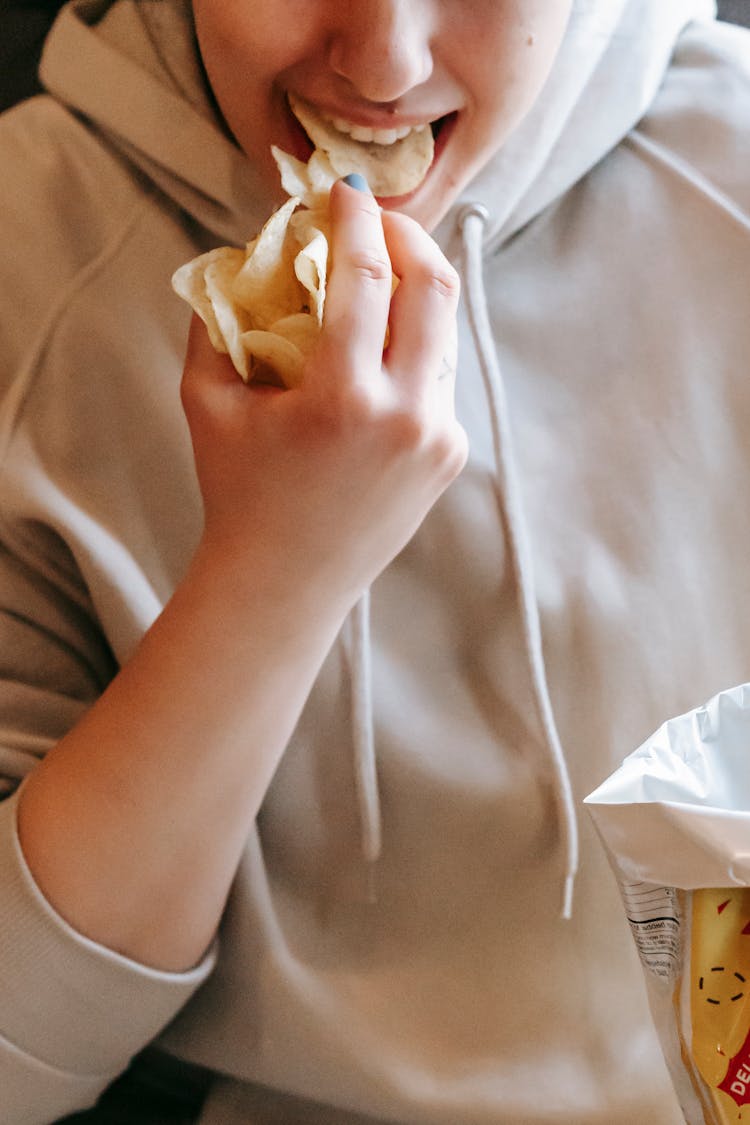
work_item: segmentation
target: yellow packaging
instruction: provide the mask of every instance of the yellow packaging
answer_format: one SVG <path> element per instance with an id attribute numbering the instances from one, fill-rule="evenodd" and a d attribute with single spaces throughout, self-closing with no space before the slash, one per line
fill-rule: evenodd
<path id="1" fill-rule="evenodd" d="M 684 1053 L 699 1097 L 704 1104 L 704 1120 L 712 1125 L 732 1125 L 740 1121 L 750 1122 L 750 888 L 696 889 L 689 897 L 690 939 L 679 993 L 676 997 Z"/>

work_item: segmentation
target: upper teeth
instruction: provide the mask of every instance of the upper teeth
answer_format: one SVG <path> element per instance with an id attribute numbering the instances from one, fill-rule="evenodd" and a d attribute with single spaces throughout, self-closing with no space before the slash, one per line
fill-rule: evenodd
<path id="1" fill-rule="evenodd" d="M 427 128 L 427 124 L 421 124 L 413 127 L 406 126 L 390 129 L 376 129 L 351 123 L 341 118 L 324 115 L 325 119 L 338 131 L 350 136 L 356 141 L 368 143 L 372 142 L 382 145 L 390 145 L 406 137 L 412 130 L 420 132 Z"/>

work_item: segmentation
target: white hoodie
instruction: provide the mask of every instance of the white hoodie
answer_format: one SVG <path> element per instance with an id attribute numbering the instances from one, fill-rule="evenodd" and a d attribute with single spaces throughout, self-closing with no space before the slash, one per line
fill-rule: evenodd
<path id="1" fill-rule="evenodd" d="M 9 388 L 0 422 L 0 774 L 9 797 L 0 804 L 0 1114 L 3 1125 L 41 1125 L 90 1102 L 147 1042 L 228 1077 L 213 1083 L 201 1125 L 357 1125 L 366 1120 L 421 1125 L 675 1125 L 681 1119 L 648 1018 L 642 977 L 615 885 L 579 803 L 659 722 L 750 676 L 750 508 L 742 495 L 750 466 L 746 280 L 750 259 L 747 131 L 750 120 L 750 36 L 713 22 L 705 0 L 599 0 L 580 4 L 540 103 L 443 223 L 437 237 L 465 274 L 457 406 L 472 443 L 469 464 L 372 591 L 370 653 L 346 630 L 326 661 L 251 834 L 220 934 L 218 955 L 183 977 L 138 966 L 74 933 L 45 902 L 24 864 L 15 833 L 16 786 L 115 675 L 180 579 L 200 532 L 201 510 L 177 391 L 189 313 L 168 286 L 173 268 L 207 247 L 252 235 L 269 210 L 252 168 L 213 119 L 180 5 L 169 0 L 82 0 L 64 11 L 49 41 L 41 73 L 51 93 L 1 118 L 0 282 L 15 311 L 0 318 L 1 383 Z M 362 656 L 370 655 L 376 784 L 356 789 L 363 743 L 349 713 Z M 575 867 L 579 831 L 581 856 L 570 921 L 560 919 L 561 894 Z M 362 856 L 362 833 L 382 832 L 382 852 L 374 866 Z M 460 232 L 457 215 L 468 200 L 487 208 L 485 228 L 474 210 Z"/>

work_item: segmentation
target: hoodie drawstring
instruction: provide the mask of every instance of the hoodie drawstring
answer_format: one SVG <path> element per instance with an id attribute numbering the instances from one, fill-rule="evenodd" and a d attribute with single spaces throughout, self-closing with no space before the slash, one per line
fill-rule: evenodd
<path id="1" fill-rule="evenodd" d="M 506 394 L 489 321 L 482 271 L 482 236 L 489 212 L 480 204 L 467 204 L 460 213 L 458 221 L 462 236 L 464 255 L 465 296 L 470 325 L 490 408 L 493 442 L 497 468 L 496 489 L 498 502 L 506 527 L 513 576 L 518 591 L 525 645 L 531 676 L 534 701 L 557 783 L 555 793 L 558 816 L 564 843 L 565 863 L 562 899 L 562 918 L 571 917 L 573 888 L 578 866 L 578 830 L 570 776 L 557 730 L 549 692 L 543 655 L 539 612 L 534 589 L 530 547 L 524 521 L 519 487 L 512 450 Z"/>
<path id="2" fill-rule="evenodd" d="M 361 844 L 363 857 L 368 864 L 373 865 L 380 856 L 382 840 L 381 814 L 375 754 L 372 696 L 372 678 L 370 632 L 370 593 L 368 588 L 362 595 L 351 612 L 349 622 L 351 645 L 350 665 L 351 685 L 351 712 L 355 783 L 360 821 Z"/>
<path id="3" fill-rule="evenodd" d="M 489 403 L 497 471 L 496 482 L 497 499 L 506 528 L 513 576 L 519 596 L 525 647 L 530 670 L 534 700 L 556 782 L 556 806 L 564 844 L 565 864 L 562 899 L 562 918 L 571 917 L 573 889 L 578 866 L 578 830 L 570 777 L 556 726 L 545 670 L 538 608 L 533 583 L 531 556 L 523 515 L 511 441 L 506 396 L 488 317 L 482 270 L 482 234 L 489 213 L 480 204 L 469 204 L 460 212 L 459 223 L 463 241 L 466 301 L 472 333 Z M 370 590 L 364 592 L 349 616 L 352 726 L 355 783 L 359 811 L 362 855 L 370 866 L 381 856 L 382 828 L 374 740 L 370 630 Z"/>

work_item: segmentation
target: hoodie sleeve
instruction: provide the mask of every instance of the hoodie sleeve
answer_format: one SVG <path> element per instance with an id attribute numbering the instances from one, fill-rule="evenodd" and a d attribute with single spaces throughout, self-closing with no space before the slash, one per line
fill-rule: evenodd
<path id="1" fill-rule="evenodd" d="M 136 1054 L 159 1033 L 209 974 L 215 957 L 212 950 L 194 970 L 183 974 L 163 973 L 132 961 L 85 938 L 70 927 L 40 892 L 24 859 L 15 827 L 19 789 L 45 752 L 75 723 L 116 671 L 115 661 L 93 613 L 71 555 L 52 532 L 34 523 L 34 529 L 3 526 L 4 546 L 0 545 L 0 979 L 0 1119 L 4 1125 L 45 1125 L 65 1114 L 89 1106 Z M 7 477 L 0 504 L 8 513 Z"/>
<path id="2" fill-rule="evenodd" d="M 0 948 L 0 1100 L 4 1125 L 40 1125 L 93 1103 L 104 1088 L 125 1068 L 133 1055 L 154 1038 L 209 974 L 214 960 L 213 950 L 191 973 L 171 974 L 141 966 L 75 933 L 52 908 L 36 886 L 18 845 L 16 826 L 16 794 L 0 804 Z"/>

